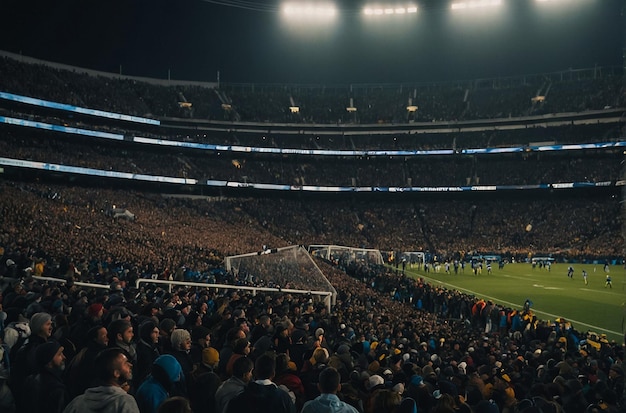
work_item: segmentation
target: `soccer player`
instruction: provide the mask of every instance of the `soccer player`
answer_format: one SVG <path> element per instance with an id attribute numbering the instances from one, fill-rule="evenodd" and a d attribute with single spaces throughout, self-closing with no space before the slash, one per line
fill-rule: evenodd
<path id="1" fill-rule="evenodd" d="M 609 274 L 606 275 L 605 289 L 607 286 L 612 289 L 612 282 L 611 278 Z"/>
<path id="2" fill-rule="evenodd" d="M 567 275 L 568 277 L 573 279 L 573 276 L 574 270 L 572 266 L 570 266 L 568 267 L 568 271 Z"/>
<path id="3" fill-rule="evenodd" d="M 587 279 L 588 275 L 587 273 L 583 268 L 582 273 L 582 275 L 585 285 L 588 285 L 588 277 Z"/>

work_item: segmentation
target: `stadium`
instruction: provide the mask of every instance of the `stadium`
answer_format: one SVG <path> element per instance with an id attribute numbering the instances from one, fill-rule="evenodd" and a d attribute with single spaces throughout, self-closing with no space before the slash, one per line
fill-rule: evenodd
<path id="1" fill-rule="evenodd" d="M 216 392 L 194 381 L 203 362 L 203 346 L 219 352 L 221 365 L 205 366 L 223 382 L 231 379 L 226 370 L 239 330 L 253 351 L 246 356 L 255 362 L 266 349 L 278 360 L 286 356 L 294 365 L 275 372 L 294 397 L 291 411 L 304 412 L 318 394 L 313 355 L 317 347 L 325 348 L 328 358 L 318 364 L 337 368 L 344 389 L 338 397 L 361 413 L 401 411 L 458 411 L 624 411 L 625 265 L 624 261 L 626 109 L 626 26 L 623 4 L 582 1 L 530 1 L 514 6 L 505 1 L 419 2 L 415 5 L 374 5 L 347 1 L 334 8 L 227 1 L 182 2 L 171 10 L 174 15 L 207 19 L 207 33 L 232 25 L 234 39 L 207 45 L 213 60 L 199 57 L 202 46 L 181 45 L 201 35 L 197 24 L 172 44 L 183 21 L 154 36 L 165 44 L 158 54 L 144 33 L 124 44 L 122 35 L 98 38 L 98 28 L 56 26 L 65 40 L 77 29 L 85 35 L 54 50 L 57 39 L 15 38 L 20 22 L 32 17 L 35 34 L 44 33 L 46 17 L 28 13 L 28 4 L 11 6 L 16 20 L 3 31 L 0 55 L 0 322 L 3 350 L 0 383 L 15 398 L 0 400 L 0 411 L 27 411 L 22 378 L 18 353 L 40 312 L 55 320 L 52 341 L 63 346 L 67 367 L 87 345 L 85 323 L 112 329 L 118 318 L 129 317 L 136 337 L 125 345 L 140 348 L 146 322 L 160 330 L 150 354 L 174 354 L 184 371 L 191 411 L 223 411 L 201 397 Z M 169 3 L 161 0 L 153 10 L 127 4 L 124 13 L 147 11 L 134 25 L 152 30 Z M 136 374 L 129 391 L 143 410 L 140 388 L 154 371 L 132 351 Z M 194 338 L 191 350 L 176 352 L 163 326 L 165 319 Z M 58 379 L 68 391 L 58 412 L 85 391 L 68 372 Z M 420 31 L 430 29 L 439 37 L 462 36 L 447 52 Z M 246 34 L 259 24 L 259 45 L 277 36 L 282 40 L 260 53 Z M 125 14 L 94 5 L 123 34 Z M 506 45 L 477 46 L 499 30 Z M 511 40 L 528 29 L 528 50 Z M 66 20 L 82 18 L 68 3 Z M 175 56 L 177 66 L 158 59 L 159 54 Z M 575 19 L 579 34 L 558 18 Z M 286 375 L 296 376 L 301 386 L 290 387 Z M 519 15 L 534 21 L 518 27 Z M 100 46 L 80 53 L 86 42 Z M 105 313 L 90 319 L 98 305 Z M 211 339 L 198 345 L 198 334 Z M 129 48 L 145 44 L 145 52 Z"/>

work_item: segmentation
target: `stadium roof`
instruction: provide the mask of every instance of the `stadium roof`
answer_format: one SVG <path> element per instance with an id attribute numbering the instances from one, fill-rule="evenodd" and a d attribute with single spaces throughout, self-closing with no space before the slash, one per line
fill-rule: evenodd
<path id="1" fill-rule="evenodd" d="M 383 12 L 380 19 L 366 18 L 362 10 L 369 3 L 364 0 L 335 0 L 336 14 L 330 22 L 307 18 L 293 22 L 280 13 L 280 0 L 135 0 L 114 0 L 85 3 L 77 0 L 46 1 L 40 0 L 10 0 L 3 8 L 5 23 L 0 28 L 0 49 L 43 59 L 105 71 L 150 77 L 210 81 L 220 80 L 227 82 L 306 83 L 369 83 L 452 80 L 514 75 L 601 66 L 621 65 L 625 25 L 621 0 L 522 0 L 500 0 L 500 6 L 472 12 L 470 5 L 481 4 L 484 0 L 467 1 L 458 13 L 451 10 L 452 0 L 419 0 L 396 3 L 386 0 L 376 4 L 392 13 Z M 399 9 L 414 4 L 419 10 L 415 13 L 394 13 Z"/>

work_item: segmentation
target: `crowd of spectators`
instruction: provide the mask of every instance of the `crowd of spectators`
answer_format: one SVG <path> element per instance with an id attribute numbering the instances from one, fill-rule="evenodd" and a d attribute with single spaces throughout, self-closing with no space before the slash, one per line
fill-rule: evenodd
<path id="1" fill-rule="evenodd" d="M 393 251 L 426 251 L 451 260 L 474 250 L 516 257 L 539 253 L 560 255 L 569 259 L 619 257 L 623 254 L 621 201 L 615 192 L 594 192 L 594 197 L 578 197 L 579 192 L 504 198 L 500 196 L 467 197 L 371 198 L 315 199 L 307 196 L 286 198 L 170 197 L 132 187 L 77 186 L 66 180 L 19 179 L 19 174 L 5 177 L 0 184 L 0 408 L 1 412 L 76 412 L 100 406 L 107 412 L 218 412 L 261 411 L 309 413 L 322 405 L 363 413 L 404 412 L 618 412 L 624 410 L 624 347 L 599 334 L 580 331 L 565 319 L 538 321 L 528 302 L 514 308 L 410 278 L 382 267 L 349 262 L 315 261 L 338 294 L 331 309 L 313 296 L 184 286 L 168 289 L 153 283 L 134 287 L 137 279 L 181 280 L 203 279 L 225 284 L 302 288 L 291 279 L 269 282 L 245 267 L 229 272 L 223 268 L 223 257 L 297 244 L 335 244 Z M 521 83 L 499 81 L 383 88 L 249 88 L 224 85 L 219 91 L 201 86 L 165 87 L 122 78 L 96 76 L 0 59 L 0 90 L 93 108 L 143 116 L 224 119 L 223 103 L 232 104 L 240 121 L 385 122 L 501 118 L 544 113 L 557 98 L 567 102 L 563 110 L 581 111 L 623 104 L 616 74 L 589 77 L 584 73 L 529 78 Z M 579 152 L 573 155 L 525 154 L 520 156 L 413 159 L 279 159 L 268 157 L 233 157 L 122 146 L 3 126 L 0 150 L 6 157 L 133 173 L 288 184 L 400 186 L 408 185 L 536 184 L 551 181 L 614 181 L 620 178 L 620 155 L 610 152 Z M 462 139 L 450 133 L 377 140 L 379 136 L 308 139 L 304 147 L 397 148 L 493 146 L 532 141 L 578 142 L 611 141 L 621 137 L 620 124 L 552 127 L 526 136 L 527 130 L 465 132 Z M 281 148 L 292 137 L 222 132 L 216 136 L 234 143 L 262 141 Z M 304 263 L 278 261 L 264 267 L 267 272 L 301 271 Z M 414 120 L 405 118 L 408 97 L 423 110 Z M 346 119 L 345 105 L 353 97 L 359 116 Z M 136 219 L 112 216 L 112 208 L 128 209 Z M 544 105 L 530 102 L 536 91 L 548 92 Z M 77 286 L 79 281 L 110 286 L 106 290 Z M 590 92 L 581 97 L 571 91 L 581 83 Z M 301 116 L 286 111 L 291 103 L 302 107 Z M 192 101 L 193 112 L 178 104 Z"/>
<path id="2" fill-rule="evenodd" d="M 2 343 L 4 354 L 0 377 L 3 412 L 84 411 L 99 402 L 107 411 L 154 412 L 174 396 L 188 401 L 193 412 L 237 412 L 245 405 L 249 411 L 305 412 L 307 401 L 327 399 L 330 392 L 359 412 L 534 412 L 533 407 L 552 412 L 620 411 L 623 406 L 623 347 L 600 334 L 579 331 L 565 319 L 538 321 L 528 303 L 513 308 L 410 278 L 382 267 L 342 262 L 337 267 L 318 260 L 318 264 L 337 291 L 336 303 L 330 310 L 311 296 L 282 293 L 255 293 L 199 287 L 176 286 L 170 291 L 152 283 L 133 288 L 134 271 L 123 271 L 117 260 L 93 267 L 70 266 L 58 283 L 39 280 L 39 274 L 48 275 L 50 263 L 29 257 L 30 262 L 5 249 L 2 259 Z M 330 391 L 323 384 L 328 367 L 337 371 L 341 385 Z M 75 285 L 74 280 L 89 279 L 111 286 L 99 291 Z M 124 356 L 118 367 L 103 366 L 103 358 L 111 356 L 108 346 Z M 45 405 L 33 403 L 33 395 L 47 388 Z M 114 380 L 108 378 L 112 371 L 119 371 Z"/>
<path id="3" fill-rule="evenodd" d="M 0 61 L 0 90 L 69 104 L 120 113 L 160 118 L 169 117 L 240 121 L 332 124 L 359 123 L 365 124 L 451 121 L 516 117 L 565 111 L 577 112 L 624 106 L 622 74 L 618 69 L 602 68 L 503 79 L 490 79 L 434 84 L 314 86 L 260 85 L 235 85 L 221 84 L 217 92 L 214 84 L 163 86 L 119 76 L 95 76 L 76 70 L 61 70 L 45 64 L 30 64 L 4 56 Z M 416 113 L 406 112 L 409 103 L 418 107 Z M 356 113 L 345 111 L 352 103 L 357 109 Z M 545 99 L 538 102 L 531 100 L 539 94 Z M 294 114 L 290 109 L 294 105 L 301 110 Z"/>
<path id="4" fill-rule="evenodd" d="M 420 201 L 375 199 L 364 202 L 349 200 L 246 198 L 169 198 L 146 192 L 5 181 L 2 186 L 0 207 L 4 218 L 0 236 L 5 249 L 21 256 L 31 255 L 30 249 L 46 251 L 55 260 L 72 258 L 77 265 L 89 266 L 91 260 L 134 262 L 140 271 L 173 273 L 180 265 L 205 271 L 207 263 L 219 263 L 223 256 L 259 251 L 262 245 L 281 247 L 289 245 L 329 244 L 371 248 L 389 251 L 429 251 L 444 257 L 451 257 L 459 251 L 483 251 L 521 257 L 539 253 L 561 254 L 572 259 L 622 256 L 621 216 L 619 199 L 609 194 L 587 198 L 536 195 L 536 199 L 425 199 Z M 127 209 L 136 216 L 134 221 L 111 217 L 108 211 L 114 206 Z M 19 251 L 27 245 L 29 250 Z"/>
<path id="5" fill-rule="evenodd" d="M 111 171 L 172 177 L 301 186 L 306 185 L 327 186 L 422 187 L 484 185 L 530 185 L 569 182 L 603 182 L 619 180 L 621 173 L 622 152 L 618 149 L 597 151 L 593 150 L 539 153 L 494 154 L 461 156 L 457 155 L 396 157 L 344 157 L 339 160 L 333 157 L 290 156 L 231 153 L 220 153 L 198 150 L 184 150 L 174 151 L 166 147 L 150 147 L 124 144 L 117 141 L 105 142 L 54 132 L 39 132 L 34 135 L 32 129 L 12 126 L 0 126 L 4 138 L 0 143 L 0 149 L 6 157 L 41 162 Z"/>

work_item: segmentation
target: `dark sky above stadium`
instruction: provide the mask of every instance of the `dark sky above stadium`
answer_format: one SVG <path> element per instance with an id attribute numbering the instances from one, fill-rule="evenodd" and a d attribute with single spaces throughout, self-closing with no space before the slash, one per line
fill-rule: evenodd
<path id="1" fill-rule="evenodd" d="M 364 19 L 360 11 L 366 0 L 336 0 L 340 13 L 333 24 L 315 25 L 310 21 L 286 22 L 280 13 L 278 0 L 222 0 L 232 5 L 221 5 L 201 0 L 3 0 L 0 30 L 0 49 L 48 60 L 107 71 L 131 75 L 167 78 L 169 70 L 172 79 L 216 81 L 218 70 L 222 82 L 295 83 L 389 83 L 454 80 L 536 73 L 621 64 L 625 33 L 622 0 L 557 0 L 550 4 L 538 3 L 533 0 L 504 0 L 501 8 L 473 13 L 450 12 L 447 0 L 415 0 L 421 10 L 413 16 L 388 16 L 374 21 Z"/>

